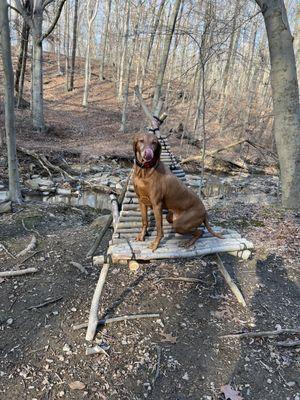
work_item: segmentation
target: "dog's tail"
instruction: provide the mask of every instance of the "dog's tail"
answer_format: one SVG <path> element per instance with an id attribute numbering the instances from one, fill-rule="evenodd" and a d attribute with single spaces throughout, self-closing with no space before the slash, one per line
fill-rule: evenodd
<path id="1" fill-rule="evenodd" d="M 204 221 L 205 222 L 203 222 L 208 232 L 212 234 L 214 236 L 221 239 L 225 239 L 224 238 L 222 235 L 215 232 L 213 230 L 209 224 L 207 214 L 206 215 Z"/>

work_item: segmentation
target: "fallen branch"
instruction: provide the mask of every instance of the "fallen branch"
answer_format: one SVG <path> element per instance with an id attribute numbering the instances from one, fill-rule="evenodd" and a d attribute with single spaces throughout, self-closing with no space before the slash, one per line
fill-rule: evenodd
<path id="1" fill-rule="evenodd" d="M 87 272 L 85 268 L 79 263 L 71 261 L 70 264 L 71 265 L 78 269 L 81 272 L 85 274 L 87 274 Z"/>
<path id="2" fill-rule="evenodd" d="M 221 336 L 221 338 L 245 338 L 266 337 L 270 337 L 277 336 L 283 334 L 300 334 L 300 328 L 294 328 L 290 329 L 282 329 L 270 331 L 250 332 L 245 332 L 233 334 L 225 335 Z"/>
<path id="3" fill-rule="evenodd" d="M 34 309 L 41 308 L 50 304 L 56 303 L 57 302 L 63 299 L 62 295 L 61 297 L 56 298 L 54 299 L 50 299 L 44 302 L 37 305 L 31 306 L 26 309 L 28 310 Z"/>
<path id="4" fill-rule="evenodd" d="M 94 338 L 96 331 L 98 323 L 98 312 L 99 304 L 102 292 L 108 271 L 109 267 L 109 263 L 105 263 L 102 268 L 101 271 L 97 285 L 94 293 L 90 309 L 89 319 L 87 332 L 86 335 L 86 340 L 91 342 Z"/>
<path id="5" fill-rule="evenodd" d="M 17 258 L 1 243 L 0 244 L 0 251 L 2 251 L 2 250 L 6 252 L 9 256 L 15 259 Z"/>
<path id="6" fill-rule="evenodd" d="M 42 251 L 43 250 L 39 250 L 31 254 L 19 263 L 13 267 L 18 268 L 27 261 L 34 256 Z"/>
<path id="7" fill-rule="evenodd" d="M 300 346 L 300 340 L 296 340 L 292 341 L 290 340 L 288 340 L 286 341 L 277 342 L 276 344 L 277 346 L 286 347 L 296 347 Z"/>
<path id="8" fill-rule="evenodd" d="M 117 322 L 121 322 L 130 320 L 146 318 L 160 318 L 160 314 L 156 313 L 152 313 L 154 314 L 144 314 L 128 315 L 117 317 L 110 318 L 99 320 L 98 319 L 97 326 L 101 326 Z M 84 322 L 84 323 L 73 325 L 73 330 L 77 330 L 88 327 L 88 322 Z"/>
<path id="9" fill-rule="evenodd" d="M 156 348 L 157 353 L 157 357 L 156 370 L 155 375 L 152 381 L 152 391 L 153 389 L 155 384 L 158 378 L 160 373 L 160 369 L 161 355 L 162 351 L 161 347 L 157 345 Z"/>
<path id="10" fill-rule="evenodd" d="M 156 284 L 160 282 L 161 281 L 180 281 L 192 283 L 196 282 L 205 283 L 203 280 L 197 278 L 181 277 L 163 277 L 154 282 Z"/>
<path id="11" fill-rule="evenodd" d="M 33 273 L 39 272 L 37 268 L 28 268 L 26 269 L 20 270 L 16 270 L 6 271 L 0 272 L 0 277 L 11 277 L 23 275 Z"/>
<path id="12" fill-rule="evenodd" d="M 28 246 L 23 250 L 19 253 L 17 254 L 17 258 L 23 256 L 29 252 L 33 250 L 34 250 L 37 245 L 37 240 L 35 236 L 33 236 Z"/>
<path id="13" fill-rule="evenodd" d="M 17 150 L 38 160 L 38 161 L 47 172 L 51 175 L 50 169 L 54 171 L 55 172 L 59 173 L 72 181 L 77 181 L 80 179 L 74 176 L 73 176 L 60 167 L 51 163 L 46 157 L 45 155 L 40 155 L 33 151 L 17 146 Z M 105 193 L 112 193 L 116 194 L 120 193 L 116 189 L 106 186 L 98 184 L 94 184 L 86 181 L 82 181 L 82 185 L 85 186 L 84 185 L 90 188 L 95 190 L 99 190 Z"/>
<path id="14" fill-rule="evenodd" d="M 225 267 L 218 253 L 216 254 L 217 258 L 217 264 L 218 268 L 225 280 L 231 290 L 237 299 L 240 304 L 244 307 L 246 307 L 246 303 L 242 294 L 236 284 L 234 283 Z"/>
<path id="15" fill-rule="evenodd" d="M 210 152 L 206 152 L 208 153 L 205 155 L 210 157 L 215 158 L 216 154 L 230 149 L 242 144 L 246 143 L 250 145 L 257 150 L 261 152 L 263 151 L 265 152 L 267 151 L 272 157 L 274 159 L 277 161 L 278 159 L 274 153 L 269 150 L 264 148 L 264 147 L 257 144 L 247 139 L 243 139 L 238 141 Z M 193 161 L 201 161 L 202 159 L 202 154 L 198 155 L 196 155 L 188 157 L 180 162 L 183 164 Z"/>
<path id="16" fill-rule="evenodd" d="M 43 237 L 42 236 L 38 231 L 31 229 L 27 228 L 25 225 L 24 219 L 22 219 L 22 225 L 24 229 L 28 232 L 31 232 L 36 233 L 39 237 Z"/>

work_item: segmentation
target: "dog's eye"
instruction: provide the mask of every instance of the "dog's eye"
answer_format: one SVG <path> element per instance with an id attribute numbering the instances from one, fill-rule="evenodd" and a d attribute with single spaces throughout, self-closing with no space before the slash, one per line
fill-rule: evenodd
<path id="1" fill-rule="evenodd" d="M 144 143 L 144 139 L 139 139 L 140 144 L 141 143 Z"/>

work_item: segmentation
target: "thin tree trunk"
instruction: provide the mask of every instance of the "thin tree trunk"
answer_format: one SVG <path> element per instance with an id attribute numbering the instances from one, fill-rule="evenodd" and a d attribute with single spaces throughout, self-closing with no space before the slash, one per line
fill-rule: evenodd
<path id="1" fill-rule="evenodd" d="M 104 74 L 104 70 L 106 51 L 107 44 L 108 32 L 109 25 L 111 10 L 111 6 L 112 0 L 108 0 L 107 7 L 107 12 L 105 26 L 104 33 L 103 44 L 102 55 L 100 65 L 100 71 L 99 76 L 100 80 L 104 80 L 105 79 Z"/>
<path id="2" fill-rule="evenodd" d="M 32 65 L 32 111 L 33 125 L 35 129 L 39 132 L 44 132 L 45 130 L 44 118 L 43 105 L 43 75 L 42 60 L 43 56 L 42 51 L 42 39 L 41 41 L 42 33 L 42 12 L 37 14 L 39 10 L 36 10 L 35 23 L 34 28 L 32 32 L 33 54 Z"/>
<path id="3" fill-rule="evenodd" d="M 162 13 L 166 0 L 161 0 L 159 8 L 155 18 L 154 21 L 153 27 L 150 35 L 150 39 L 148 44 L 146 60 L 143 69 L 142 77 L 140 83 L 140 90 L 142 93 L 142 89 L 144 84 L 145 77 L 147 73 L 150 57 L 155 37 L 161 18 Z"/>
<path id="4" fill-rule="evenodd" d="M 170 20 L 168 27 L 168 31 L 165 38 L 164 47 L 162 55 L 158 73 L 155 88 L 153 103 L 153 112 L 156 108 L 159 100 L 161 96 L 163 81 L 170 49 L 171 43 L 175 29 L 177 17 L 181 3 L 181 0 L 175 0 L 175 2 Z"/>
<path id="5" fill-rule="evenodd" d="M 87 5 L 87 14 L 88 26 L 87 47 L 86 51 L 85 68 L 85 77 L 84 90 L 82 106 L 87 107 L 88 103 L 89 84 L 90 78 L 91 67 L 90 62 L 90 48 L 91 38 L 92 26 L 96 16 L 98 8 L 99 2 L 99 0 L 96 0 L 96 2 L 93 8 L 92 15 L 90 16 L 91 11 L 90 10 L 90 6 L 91 0 L 88 0 Z"/>
<path id="6" fill-rule="evenodd" d="M 65 74 L 66 80 L 65 85 L 66 83 L 66 88 L 68 91 L 69 86 L 69 82 L 70 64 L 70 57 L 69 50 L 70 46 L 69 33 L 69 12 L 70 12 L 69 8 L 69 4 L 66 0 L 65 6 L 64 4 L 65 10 L 65 25 L 64 29 L 65 29 L 65 55 Z"/>
<path id="7" fill-rule="evenodd" d="M 21 47 L 18 64 L 16 72 L 16 76 L 15 89 L 17 93 L 17 107 L 20 108 L 21 102 L 23 98 L 24 82 L 25 78 L 26 68 L 28 49 L 28 44 L 30 28 L 26 23 L 24 20 L 23 25 L 22 32 Z"/>
<path id="8" fill-rule="evenodd" d="M 130 8 L 131 4 L 130 0 L 128 0 L 127 3 L 127 7 L 126 20 L 125 27 L 124 32 L 125 30 L 124 38 L 122 55 L 120 69 L 120 73 L 118 89 L 118 99 L 121 100 L 123 95 L 123 83 L 125 71 L 125 62 L 127 54 L 128 48 L 129 25 L 130 13 Z"/>
<path id="9" fill-rule="evenodd" d="M 265 22 L 268 37 L 271 66 L 271 84 L 273 97 L 274 119 L 274 130 L 280 166 L 282 190 L 282 202 L 285 207 L 299 209 L 300 207 L 300 122 L 299 93 L 293 45 L 293 38 L 291 34 L 285 7 L 283 0 L 256 0 L 262 11 Z"/>
<path id="10" fill-rule="evenodd" d="M 5 111 L 5 120 L 6 140 L 8 156 L 9 186 L 9 196 L 10 200 L 20 202 L 21 198 L 19 183 L 18 166 L 16 147 L 15 115 L 14 112 L 14 81 L 11 54 L 11 47 L 9 26 L 8 13 L 8 6 L 6 1 L 0 1 L 0 27 L 1 51 L 4 76 Z"/>
<path id="11" fill-rule="evenodd" d="M 74 84 L 75 66 L 76 56 L 77 36 L 78 16 L 78 0 L 75 0 L 74 7 L 74 12 L 73 31 L 72 51 L 70 77 L 68 89 L 71 92 L 74 88 Z"/>

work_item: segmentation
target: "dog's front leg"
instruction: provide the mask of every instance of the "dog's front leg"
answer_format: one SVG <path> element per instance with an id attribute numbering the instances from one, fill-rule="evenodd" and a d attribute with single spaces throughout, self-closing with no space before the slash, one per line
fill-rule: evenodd
<path id="1" fill-rule="evenodd" d="M 153 205 L 153 210 L 155 218 L 156 223 L 157 235 L 155 239 L 151 244 L 150 247 L 152 249 L 153 253 L 157 248 L 160 242 L 164 235 L 163 230 L 163 226 L 162 209 L 162 205 L 161 203 L 159 204 Z"/>
<path id="2" fill-rule="evenodd" d="M 142 220 L 142 231 L 137 235 L 136 240 L 137 241 L 143 241 L 145 240 L 145 236 L 147 232 L 148 224 L 148 216 L 147 212 L 148 208 L 146 205 L 141 202 L 139 202 L 141 214 Z"/>

